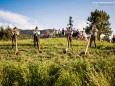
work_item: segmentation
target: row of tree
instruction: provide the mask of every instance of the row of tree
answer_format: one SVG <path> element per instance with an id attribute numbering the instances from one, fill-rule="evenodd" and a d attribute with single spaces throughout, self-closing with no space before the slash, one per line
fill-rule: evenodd
<path id="1" fill-rule="evenodd" d="M 0 39 L 8 40 L 11 39 L 12 35 L 12 29 L 8 26 L 6 29 L 2 27 L 0 27 Z"/>
<path id="2" fill-rule="evenodd" d="M 8 26 L 7 28 L 1 27 L 0 28 L 0 40 L 11 40 L 12 38 L 12 28 L 11 28 Z M 20 39 L 25 39 L 32 38 L 32 30 L 20 30 L 20 35 L 17 37 Z"/>

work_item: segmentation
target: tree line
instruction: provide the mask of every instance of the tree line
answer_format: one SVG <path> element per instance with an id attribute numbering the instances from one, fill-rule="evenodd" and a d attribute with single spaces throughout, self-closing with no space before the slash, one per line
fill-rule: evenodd
<path id="1" fill-rule="evenodd" d="M 0 39 L 6 40 L 10 40 L 12 37 L 12 29 L 8 26 L 7 28 L 1 27 L 0 28 Z"/>

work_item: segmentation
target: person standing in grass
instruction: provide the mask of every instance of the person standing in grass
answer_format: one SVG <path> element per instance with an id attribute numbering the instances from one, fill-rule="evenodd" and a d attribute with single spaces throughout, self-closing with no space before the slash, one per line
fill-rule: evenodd
<path id="1" fill-rule="evenodd" d="M 40 34 L 40 32 L 38 28 L 37 26 L 33 32 L 34 38 L 34 47 L 36 47 L 36 43 L 38 48 L 38 45 Z"/>
<path id="2" fill-rule="evenodd" d="M 64 28 L 62 28 L 62 36 L 64 36 L 65 35 Z"/>
<path id="3" fill-rule="evenodd" d="M 70 16 L 69 19 L 69 24 L 67 24 L 67 27 L 69 25 L 69 27 L 67 29 L 67 35 L 68 47 L 72 44 L 72 39 L 73 29 L 72 31 L 73 27 L 72 29 L 73 26 L 72 21 L 73 23 L 72 16 Z"/>
<path id="4" fill-rule="evenodd" d="M 17 27 L 14 27 L 12 31 L 12 47 L 13 49 L 15 42 L 16 44 L 16 36 L 19 35 L 19 29 L 18 31 Z"/>
<path id="5" fill-rule="evenodd" d="M 59 28 L 58 33 L 58 37 L 61 37 L 62 36 L 61 31 Z"/>
<path id="6" fill-rule="evenodd" d="M 88 41 L 87 36 L 84 30 L 82 31 L 82 35 L 81 39 L 85 41 Z"/>
<path id="7" fill-rule="evenodd" d="M 96 49 L 96 44 L 97 34 L 98 30 L 95 24 L 93 24 L 92 27 L 90 34 L 91 32 L 90 44 L 90 48 L 92 44 L 92 41 L 94 41 L 94 43 Z"/>
<path id="8" fill-rule="evenodd" d="M 72 31 L 69 26 L 67 29 L 67 35 L 68 47 L 72 44 Z"/>

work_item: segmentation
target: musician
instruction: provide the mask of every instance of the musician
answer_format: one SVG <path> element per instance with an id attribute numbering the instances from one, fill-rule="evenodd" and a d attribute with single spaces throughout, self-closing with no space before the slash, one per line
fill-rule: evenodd
<path id="1" fill-rule="evenodd" d="M 19 35 L 19 31 L 17 27 L 14 27 L 12 31 L 12 47 L 13 49 L 15 42 L 16 44 L 16 36 Z"/>
<path id="2" fill-rule="evenodd" d="M 34 47 L 36 47 L 36 43 L 38 48 L 38 43 L 40 36 L 40 32 L 38 28 L 37 26 L 33 32 L 34 38 Z"/>

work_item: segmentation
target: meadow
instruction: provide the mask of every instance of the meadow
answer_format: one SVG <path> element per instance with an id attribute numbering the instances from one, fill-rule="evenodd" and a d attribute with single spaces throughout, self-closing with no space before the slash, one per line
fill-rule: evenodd
<path id="1" fill-rule="evenodd" d="M 73 43 L 71 47 L 67 52 L 66 54 L 63 54 L 63 49 L 66 48 L 67 42 L 66 38 L 62 37 L 64 38 L 53 38 L 41 39 L 40 42 L 42 53 L 39 53 L 38 48 L 34 48 L 33 43 L 33 39 L 18 40 L 18 48 L 20 52 L 20 53 L 17 57 L 15 54 L 15 47 L 13 50 L 11 46 L 11 41 L 0 41 L 0 86 L 115 86 L 115 45 L 114 43 L 102 42 L 98 41 L 97 44 L 97 49 L 92 46 L 93 47 L 88 49 L 88 53 L 86 55 L 82 54 L 81 56 L 81 52 L 85 51 L 85 50 L 87 43 L 86 41 L 79 40 L 73 39 Z"/>

